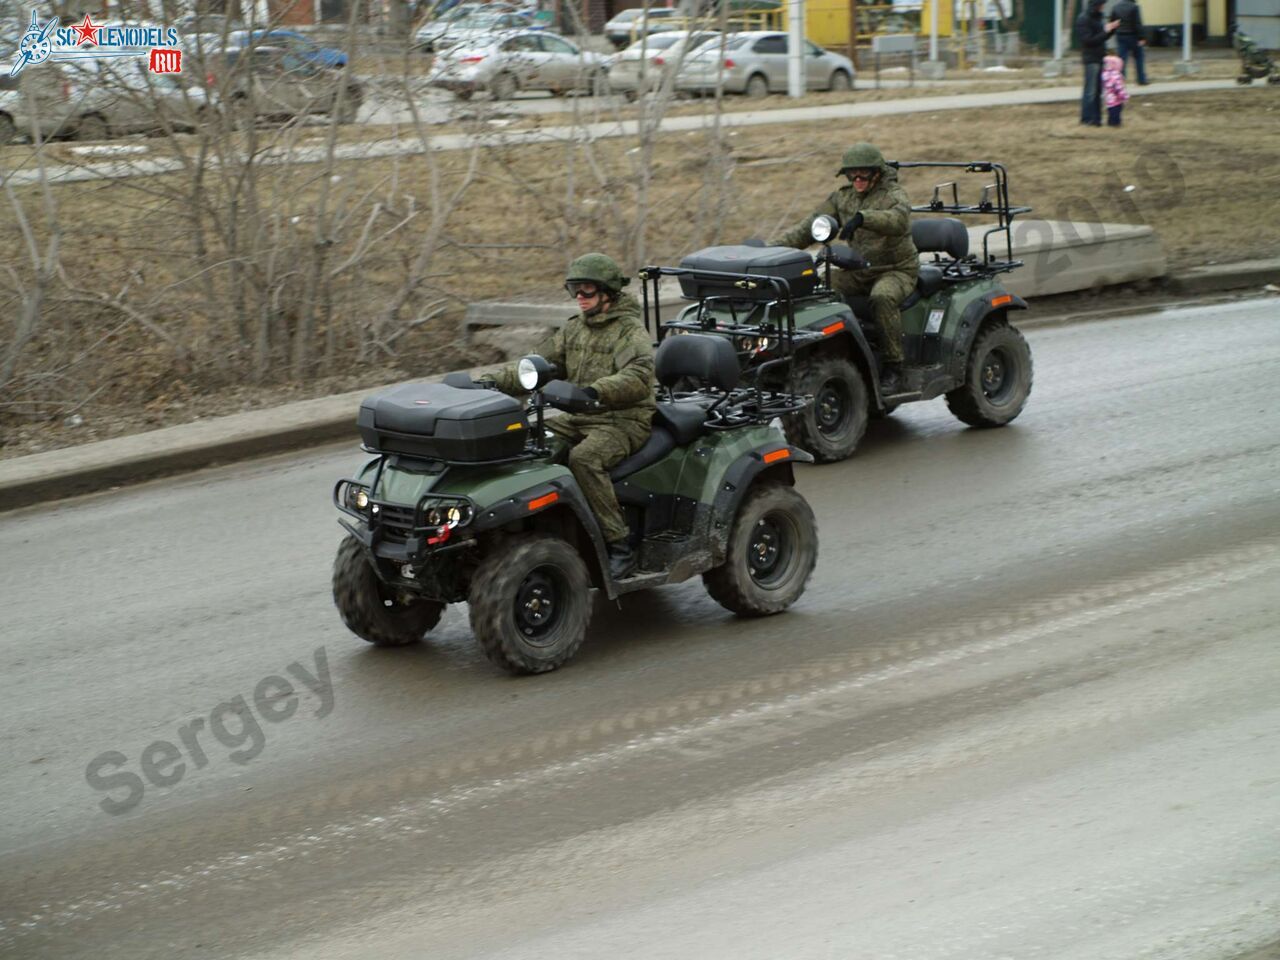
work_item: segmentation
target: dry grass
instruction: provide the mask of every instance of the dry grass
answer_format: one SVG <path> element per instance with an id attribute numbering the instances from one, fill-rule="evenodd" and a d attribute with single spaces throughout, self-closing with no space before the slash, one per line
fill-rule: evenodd
<path id="1" fill-rule="evenodd" d="M 792 124 L 730 130 L 732 201 L 718 230 L 711 219 L 716 187 L 707 158 L 716 147 L 705 132 L 662 136 L 653 157 L 645 260 L 667 263 L 704 244 L 770 233 L 803 217 L 835 186 L 834 161 L 851 140 L 874 140 L 891 157 L 906 159 L 997 159 L 1010 167 L 1014 201 L 1035 207 L 1037 216 L 1150 223 L 1162 238 L 1173 268 L 1280 254 L 1280 169 L 1275 162 L 1280 96 L 1274 88 L 1146 98 L 1131 103 L 1121 129 L 1081 129 L 1072 103 L 878 118 L 856 124 Z M 241 379 L 216 376 L 215 368 L 184 365 L 148 332 L 107 310 L 85 307 L 61 309 L 33 350 L 33 360 L 70 342 L 96 345 L 77 372 L 100 390 L 76 427 L 8 419 L 0 455 L 7 456 L 402 378 L 494 359 L 461 345 L 457 326 L 467 302 L 490 299 L 553 299 L 568 258 L 591 248 L 626 257 L 634 248 L 635 143 L 623 139 L 597 142 L 593 169 L 575 144 L 492 148 L 481 158 L 480 178 L 445 226 L 445 246 L 432 265 L 434 291 L 454 305 L 445 315 L 398 340 L 394 358 L 336 367 L 303 381 L 247 387 Z M 183 284 L 190 268 L 177 227 L 178 201 L 156 192 L 166 178 L 149 178 L 132 184 L 88 183 L 63 186 L 55 193 L 64 216 L 64 254 L 76 274 L 114 290 L 133 269 L 141 272 L 156 324 L 181 331 L 194 348 L 213 335 L 195 290 Z M 341 174 L 356 187 L 394 176 L 404 193 L 427 197 L 432 175 L 446 186 L 462 177 L 466 156 L 439 154 L 434 172 L 419 157 L 345 164 Z M 398 257 L 388 254 L 353 277 L 341 302 L 345 311 L 380 300 L 402 275 Z M 315 187 L 316 168 L 301 168 L 287 177 L 294 203 Z M 918 172 L 905 181 L 913 197 L 925 199 L 936 177 Z M 14 224 L 0 220 L 0 243 L 17 250 Z"/>

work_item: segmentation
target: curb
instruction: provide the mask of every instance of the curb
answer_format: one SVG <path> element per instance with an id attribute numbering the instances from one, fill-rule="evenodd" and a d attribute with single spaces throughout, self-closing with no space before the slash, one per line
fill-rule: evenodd
<path id="1" fill-rule="evenodd" d="M 345 440 L 355 441 L 355 416 L 360 400 L 378 388 L 367 389 L 196 422 L 0 461 L 0 513 L 174 474 Z M 1280 283 L 1280 258 L 1196 268 L 1162 281 L 1162 290 L 1181 295 L 1201 295 Z M 1087 319 L 1092 313 L 1066 313 L 1036 319 L 1026 326 Z M 1052 301 L 1052 297 L 1035 299 L 1030 303 Z"/>

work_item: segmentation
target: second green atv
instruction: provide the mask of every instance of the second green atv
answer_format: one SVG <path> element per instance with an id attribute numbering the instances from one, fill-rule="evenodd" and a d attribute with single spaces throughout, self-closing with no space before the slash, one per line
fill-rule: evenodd
<path id="1" fill-rule="evenodd" d="M 521 385 L 533 395 L 529 405 L 453 374 L 440 384 L 411 384 L 365 399 L 358 421 L 366 451 L 377 455 L 353 477 L 337 482 L 333 497 L 347 535 L 339 547 L 332 578 L 335 604 L 351 632 L 380 647 L 415 643 L 437 624 L 447 604 L 467 602 L 474 635 L 490 660 L 512 673 L 538 673 L 559 667 L 572 656 L 586 637 L 594 587 L 609 597 L 701 576 L 713 599 L 740 616 L 761 616 L 783 611 L 802 594 L 816 562 L 817 536 L 812 510 L 794 487 L 792 464 L 813 458 L 790 444 L 772 421 L 802 408 L 802 398 L 739 387 L 738 357 L 723 338 L 691 336 L 664 341 L 654 358 L 660 392 L 652 435 L 644 446 L 610 472 L 640 560 L 636 573 L 620 581 L 611 580 L 604 541 L 577 483 L 544 428 L 545 405 L 573 412 L 592 408 L 587 393 L 559 379 L 541 357 L 525 357 L 518 366 Z M 697 388 L 677 395 L 671 388 L 687 381 Z"/>
<path id="2" fill-rule="evenodd" d="M 813 396 L 813 403 L 783 419 L 788 439 L 823 463 L 841 460 L 853 454 L 872 416 L 885 416 L 902 404 L 944 396 L 953 415 L 973 427 L 995 427 L 1009 423 L 1022 411 L 1031 390 L 1033 371 L 1029 346 L 1010 319 L 1013 312 L 1027 309 L 1027 302 L 1005 290 L 999 276 L 1022 265 L 1012 258 L 1011 222 L 1016 215 L 1030 210 L 1009 204 L 1007 174 L 1000 164 L 985 161 L 965 163 L 893 163 L 897 167 L 949 167 L 993 177 L 976 205 L 960 204 L 954 181 L 937 187 L 931 202 L 912 211 L 936 215 L 912 221 L 912 237 L 921 254 L 932 254 L 932 262 L 921 262 L 916 289 L 902 304 L 904 366 L 901 390 L 888 396 L 880 392 L 881 343 L 868 298 L 846 298 L 831 288 L 831 266 L 854 270 L 866 264 L 851 247 L 831 243 L 840 226 L 831 216 L 813 221 L 813 239 L 824 246 L 816 261 L 807 252 L 790 248 L 738 245 L 707 248 L 685 257 L 679 267 L 649 267 L 642 271 L 645 299 L 656 303 L 660 276 L 678 276 L 685 297 L 695 301 L 672 320 L 659 325 L 659 336 L 697 332 L 725 337 L 734 345 L 744 376 L 764 388 Z M 993 215 L 999 222 L 984 235 L 981 256 L 969 252 L 969 233 L 961 220 L 936 214 Z M 1004 235 L 1008 254 L 1003 260 L 989 249 L 992 236 Z M 775 363 L 781 357 L 793 358 L 789 366 Z"/>

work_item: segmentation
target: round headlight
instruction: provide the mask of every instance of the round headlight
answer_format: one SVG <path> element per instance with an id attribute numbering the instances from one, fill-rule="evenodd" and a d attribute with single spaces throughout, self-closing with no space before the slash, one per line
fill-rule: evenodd
<path id="1" fill-rule="evenodd" d="M 825 215 L 818 215 L 811 223 L 811 235 L 814 241 L 825 243 L 835 235 L 837 228 L 837 224 L 833 217 Z"/>
<path id="2" fill-rule="evenodd" d="M 352 498 L 352 502 L 357 509 L 363 510 L 369 505 L 369 497 L 367 491 L 362 488 L 356 490 Z"/>
<path id="3" fill-rule="evenodd" d="M 450 524 L 456 525 L 462 521 L 462 512 L 460 508 L 456 507 L 450 507 L 447 512 L 447 519 Z"/>
<path id="4" fill-rule="evenodd" d="M 443 518 L 441 510 L 437 508 L 432 508 L 426 512 L 425 519 L 432 525 L 439 526 L 442 522 Z"/>
<path id="5" fill-rule="evenodd" d="M 531 357 L 524 357 L 517 364 L 517 378 L 522 388 L 527 391 L 533 391 L 538 385 L 538 371 Z"/>

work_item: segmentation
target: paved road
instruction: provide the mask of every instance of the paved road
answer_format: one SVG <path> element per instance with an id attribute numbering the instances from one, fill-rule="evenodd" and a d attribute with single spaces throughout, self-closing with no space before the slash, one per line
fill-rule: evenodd
<path id="1" fill-rule="evenodd" d="M 567 669 L 517 681 L 493 672 L 469 639 L 463 610 L 450 610 L 430 645 L 391 653 L 369 649 L 342 630 L 328 598 L 328 563 L 339 534 L 326 500 L 330 483 L 357 459 L 351 445 L 244 465 L 0 518 L 0 700 L 6 707 L 0 734 L 0 953 L 7 957 L 327 957 L 1090 958 L 1270 957 L 1280 896 L 1279 636 L 1280 336 L 1273 299 L 1031 331 L 1037 382 L 1025 416 L 1004 431 L 963 430 L 940 402 L 906 409 L 874 427 L 855 461 L 804 471 L 800 483 L 821 522 L 822 558 L 806 597 L 785 616 L 751 622 L 729 619 L 695 583 L 597 606 L 592 640 Z M 123 778 L 109 791 L 86 783 L 86 765 L 112 751 L 99 773 Z M 136 779 L 144 750 L 160 788 Z"/>

